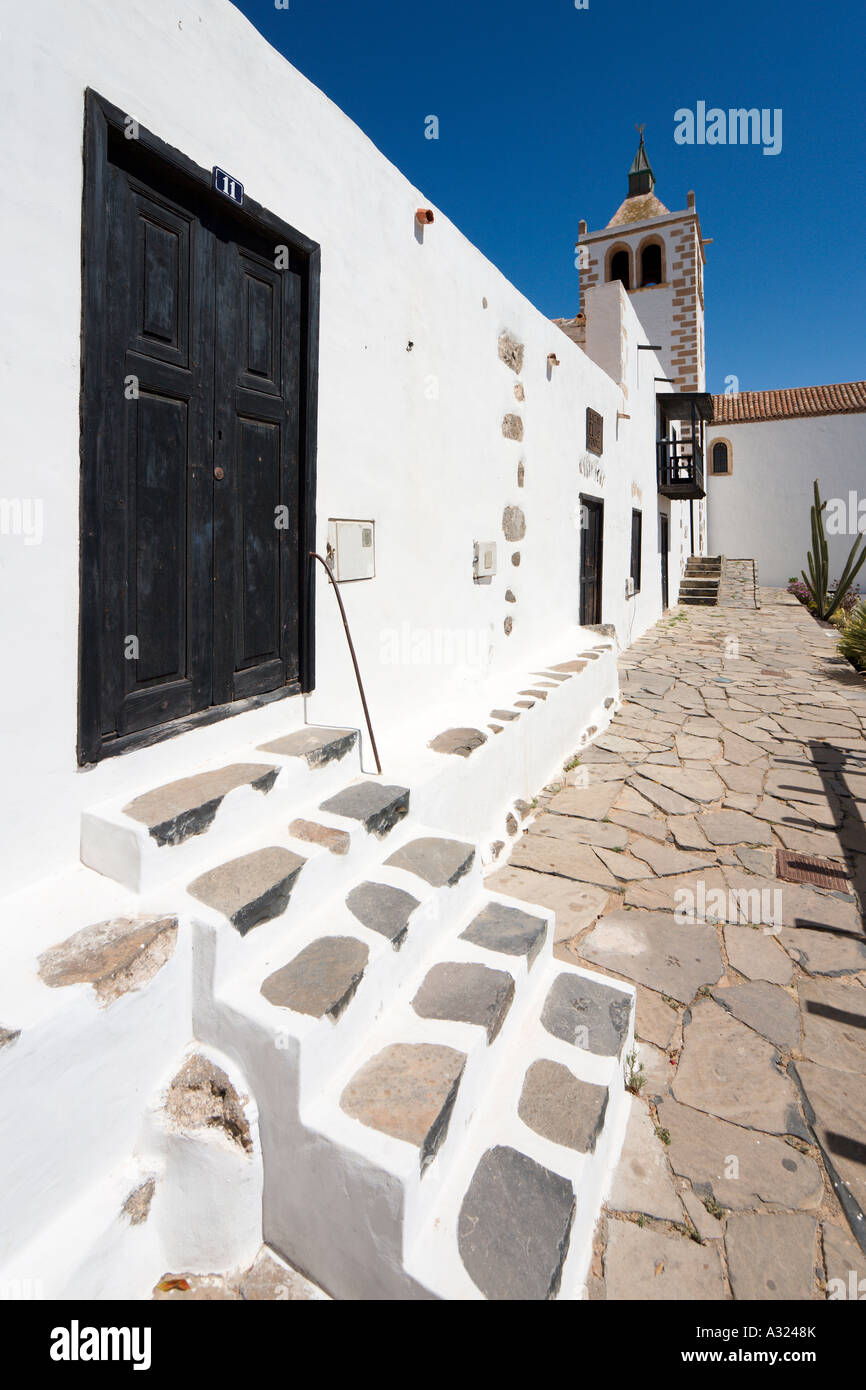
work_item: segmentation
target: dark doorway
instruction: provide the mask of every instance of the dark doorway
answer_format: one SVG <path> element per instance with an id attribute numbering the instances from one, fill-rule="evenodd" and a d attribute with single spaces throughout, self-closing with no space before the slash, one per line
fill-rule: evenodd
<path id="1" fill-rule="evenodd" d="M 599 499 L 581 495 L 580 499 L 581 535 L 580 560 L 580 624 L 584 626 L 597 624 L 602 621 L 603 505 Z"/>
<path id="2" fill-rule="evenodd" d="M 669 517 L 665 514 L 659 514 L 659 538 L 660 548 L 662 604 L 663 612 L 669 608 L 669 570 L 668 566 L 669 550 Z"/>
<path id="3" fill-rule="evenodd" d="M 212 190 L 209 176 L 144 132 L 128 140 L 124 116 L 89 92 L 87 110 L 84 246 L 83 514 L 79 761 L 92 761 L 244 707 L 311 687 L 308 590 L 314 502 L 317 247 L 252 203 L 240 209 Z"/>
<path id="4" fill-rule="evenodd" d="M 629 253 L 625 250 L 621 250 L 614 253 L 610 263 L 610 281 L 620 280 L 626 290 L 630 290 L 630 274 Z"/>

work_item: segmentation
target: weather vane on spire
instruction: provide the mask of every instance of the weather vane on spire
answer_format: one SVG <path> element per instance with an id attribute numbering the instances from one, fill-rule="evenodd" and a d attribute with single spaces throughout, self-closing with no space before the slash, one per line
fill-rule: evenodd
<path id="1" fill-rule="evenodd" d="M 642 140 L 645 127 L 645 122 L 640 124 L 636 124 L 635 128 L 638 132 Z"/>

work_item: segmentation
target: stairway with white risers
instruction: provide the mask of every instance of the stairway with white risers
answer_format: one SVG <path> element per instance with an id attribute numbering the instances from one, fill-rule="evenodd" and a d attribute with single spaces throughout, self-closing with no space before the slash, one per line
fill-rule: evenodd
<path id="1" fill-rule="evenodd" d="M 293 898 L 284 912 L 241 938 L 224 922 L 195 918 L 194 956 L 198 959 L 195 1034 L 237 1061 L 257 1099 L 264 1154 L 264 1240 L 339 1298 L 575 1298 L 586 1279 L 593 1225 L 625 1130 L 623 1060 L 632 1040 L 633 993 L 553 960 L 551 915 L 484 890 L 474 847 L 416 826 L 409 832 L 390 830 L 386 850 L 373 872 L 347 894 L 342 889 L 309 916 Z"/>
<path id="2" fill-rule="evenodd" d="M 94 1078 L 94 1104 L 164 1105 L 164 1077 L 177 1073 L 176 1049 L 202 1048 L 252 1096 L 256 1152 L 263 1176 L 261 1238 L 337 1298 L 579 1298 L 589 1269 L 594 1225 L 622 1143 L 626 1119 L 623 1065 L 633 1040 L 633 991 L 553 959 L 553 914 L 484 889 L 482 869 L 516 834 L 530 803 L 516 799 L 515 758 L 542 784 L 577 715 L 593 720 L 572 734 L 582 747 L 607 721 L 614 700 L 601 667 L 612 657 L 609 644 L 545 671 L 488 725 L 447 730 L 410 756 L 411 777 L 370 778 L 361 772 L 356 731 L 312 726 L 236 751 L 233 760 L 89 809 L 82 817 L 81 858 L 101 887 L 91 895 L 104 919 L 68 937 L 45 922 L 19 1056 L 38 1057 L 40 1036 L 63 1050 L 105 1058 L 99 1040 L 121 1024 L 127 1067 L 145 1086 L 137 1099 L 115 1066 Z M 151 1069 L 135 1066 L 155 1003 L 172 1022 Z M 244 1208 L 238 1193 L 234 1240 L 243 1243 Z M 231 1183 L 213 1199 L 234 1212 Z"/>

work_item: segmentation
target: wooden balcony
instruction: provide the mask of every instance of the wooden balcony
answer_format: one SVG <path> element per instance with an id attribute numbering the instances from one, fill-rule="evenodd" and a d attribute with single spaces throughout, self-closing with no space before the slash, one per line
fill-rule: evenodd
<path id="1" fill-rule="evenodd" d="M 674 439 L 657 440 L 657 461 L 658 491 L 663 496 L 682 499 L 701 499 L 705 497 L 704 476 L 704 462 L 702 441 L 682 441 Z"/>

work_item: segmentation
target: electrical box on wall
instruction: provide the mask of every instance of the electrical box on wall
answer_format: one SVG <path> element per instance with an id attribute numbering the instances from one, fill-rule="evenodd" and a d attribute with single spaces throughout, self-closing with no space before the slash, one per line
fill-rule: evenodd
<path id="1" fill-rule="evenodd" d="M 375 578 L 375 524 L 372 520 L 332 519 L 328 523 L 328 551 L 327 558 L 337 581 L 344 582 Z"/>
<path id="2" fill-rule="evenodd" d="M 496 574 L 497 550 L 496 542 L 474 542 L 473 574 L 474 579 L 490 578 Z"/>

